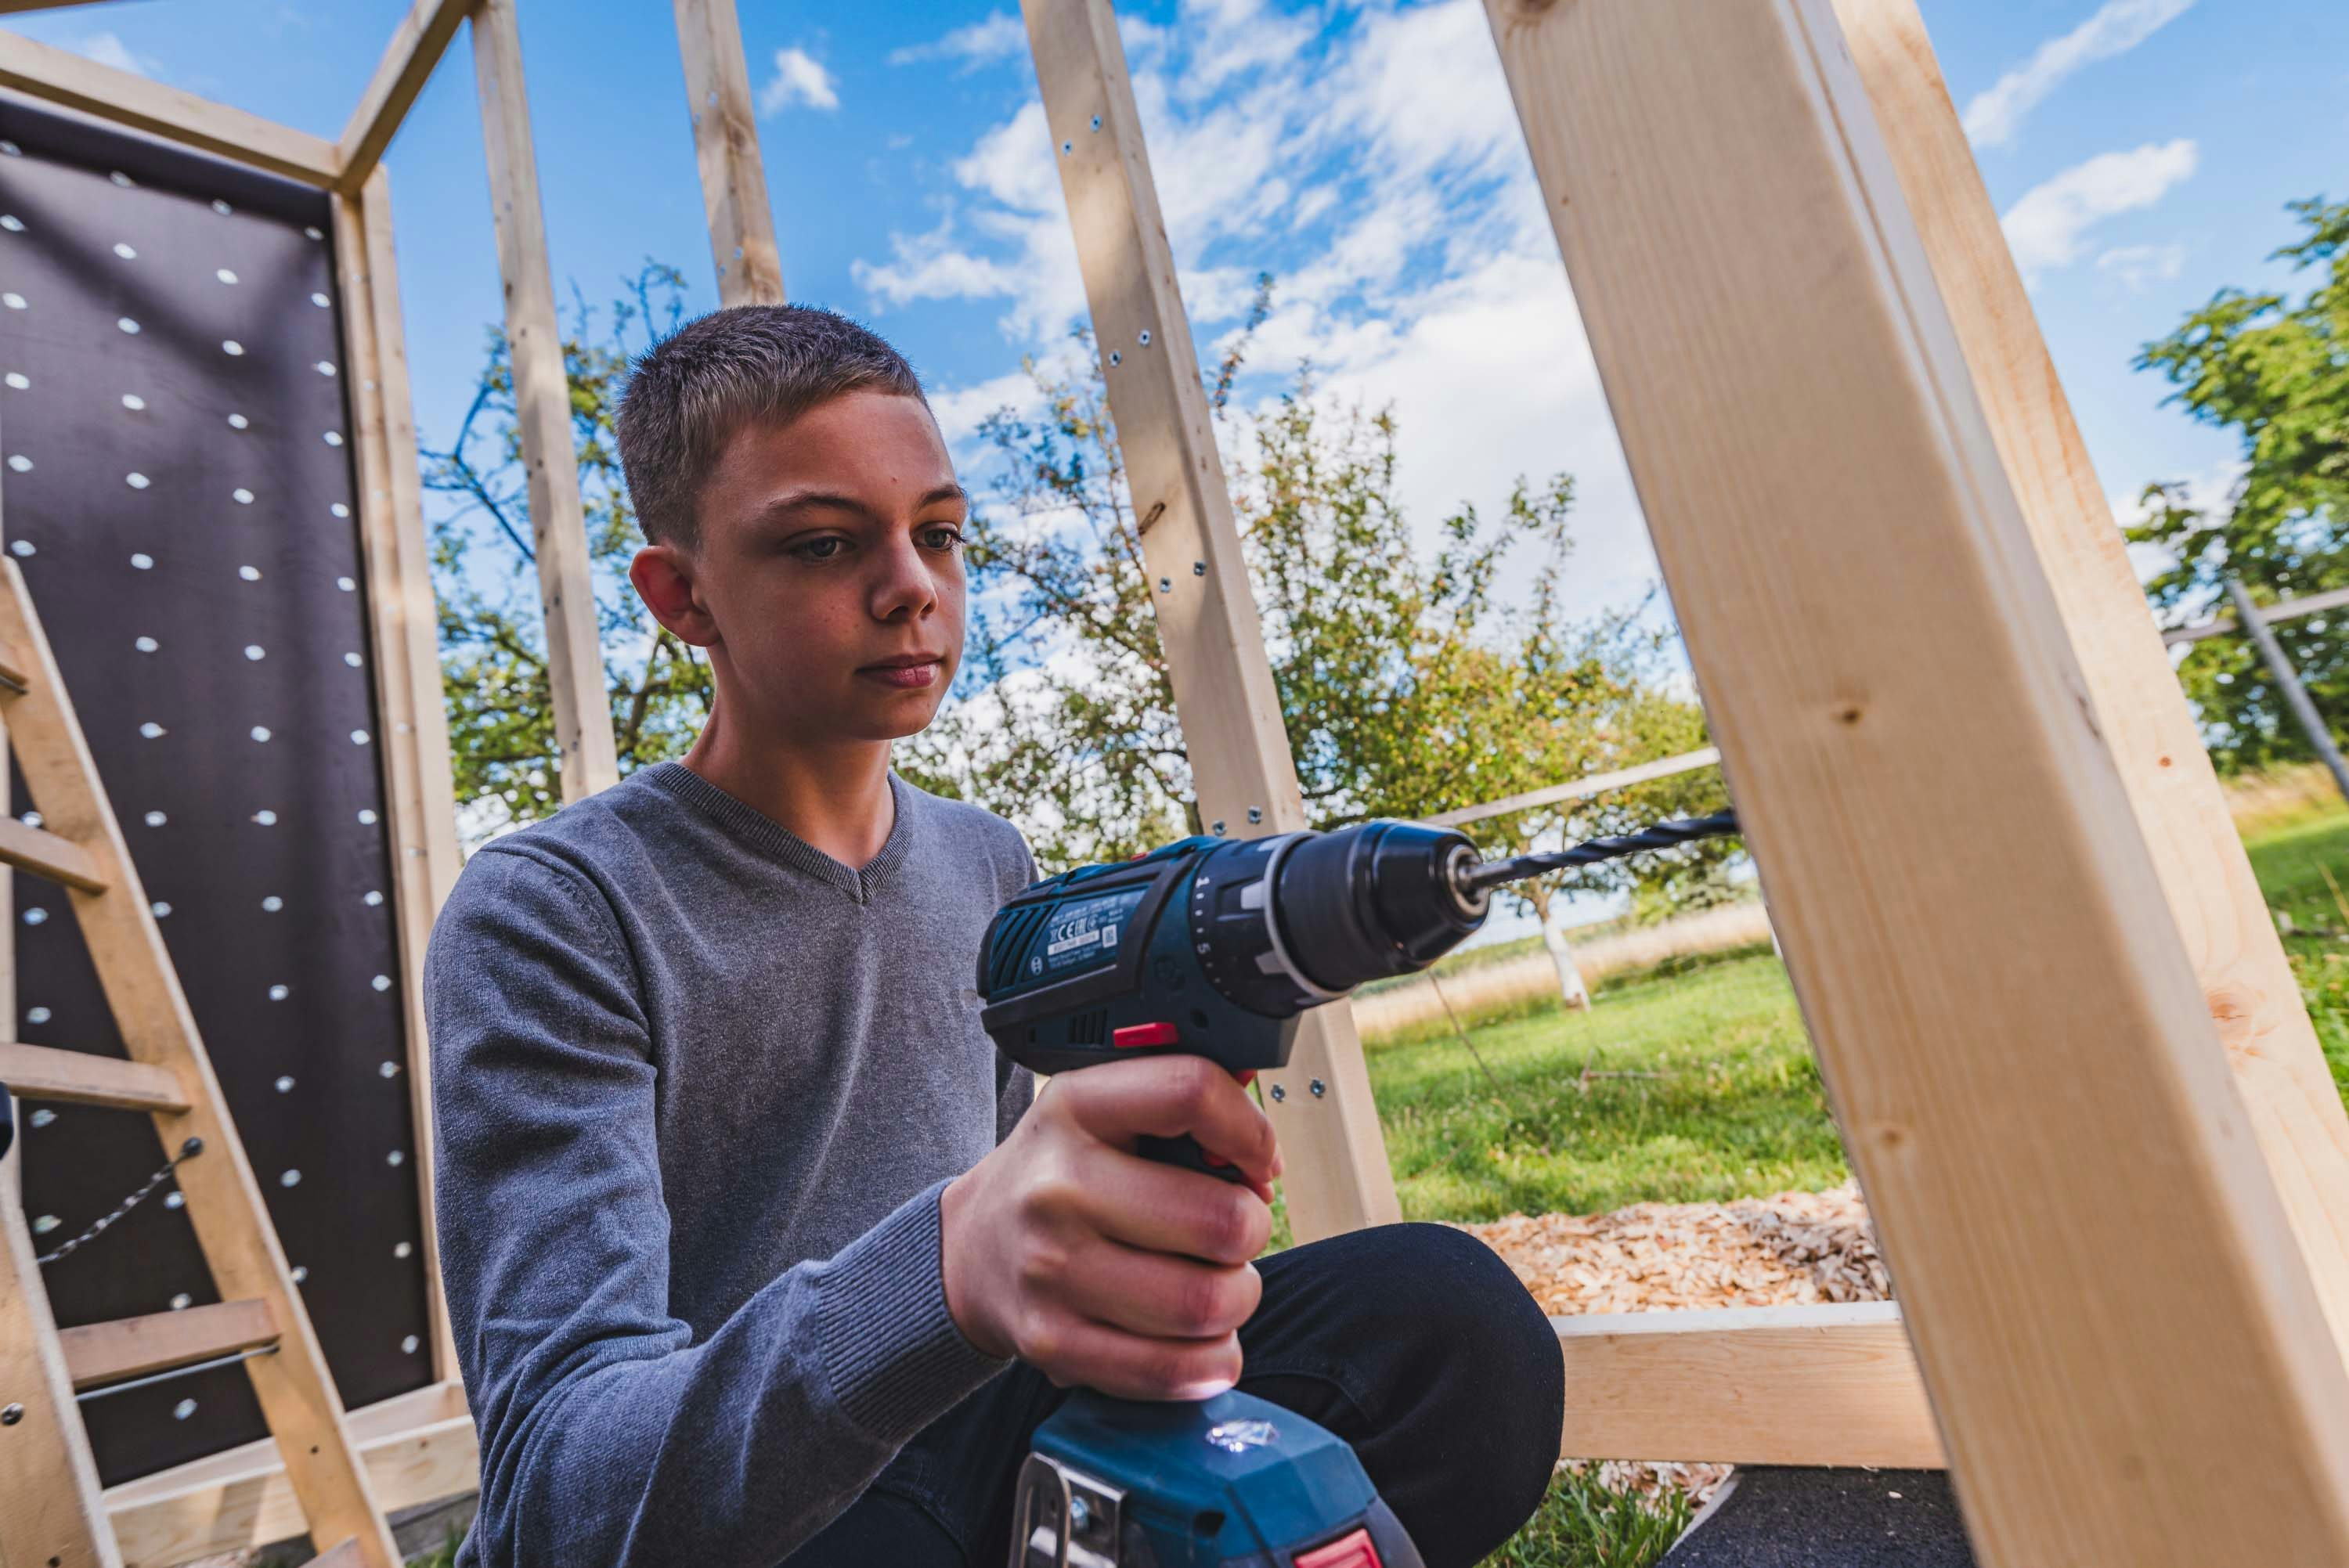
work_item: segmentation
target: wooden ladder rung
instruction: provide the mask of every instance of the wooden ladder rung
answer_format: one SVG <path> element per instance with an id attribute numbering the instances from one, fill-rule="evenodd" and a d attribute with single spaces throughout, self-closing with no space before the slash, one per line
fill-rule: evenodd
<path id="1" fill-rule="evenodd" d="M 22 1099 L 75 1103 L 156 1113 L 177 1113 L 189 1109 L 175 1075 L 162 1067 L 91 1054 L 12 1042 L 0 1042 L 0 1084 Z"/>
<path id="2" fill-rule="evenodd" d="M 42 829 L 29 827 L 14 818 L 0 816 L 0 861 L 84 892 L 104 892 L 107 885 L 95 859 L 83 846 Z"/>
<path id="3" fill-rule="evenodd" d="M 58 1336 L 75 1390 L 157 1372 L 276 1343 L 280 1332 L 266 1301 L 251 1298 L 60 1330 Z"/>

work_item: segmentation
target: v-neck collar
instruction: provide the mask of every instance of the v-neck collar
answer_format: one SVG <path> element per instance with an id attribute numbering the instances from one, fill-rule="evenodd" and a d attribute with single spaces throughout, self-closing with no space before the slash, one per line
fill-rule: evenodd
<path id="1" fill-rule="evenodd" d="M 860 904 L 867 903 L 907 853 L 913 830 L 914 792 L 892 769 L 886 776 L 892 797 L 894 820 L 886 841 L 874 859 L 860 869 L 851 867 L 819 850 L 771 818 L 679 762 L 667 761 L 641 769 L 639 776 L 712 820 L 738 840 L 799 872 L 837 888 Z"/>

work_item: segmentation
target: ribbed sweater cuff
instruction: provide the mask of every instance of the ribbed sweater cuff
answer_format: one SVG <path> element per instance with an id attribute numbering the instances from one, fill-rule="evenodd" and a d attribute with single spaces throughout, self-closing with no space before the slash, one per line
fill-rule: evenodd
<path id="1" fill-rule="evenodd" d="M 973 1348 L 950 1317 L 944 1289 L 940 1208 L 941 1181 L 908 1202 L 827 1262 L 819 1274 L 814 1319 L 818 1346 L 838 1406 L 859 1429 L 891 1446 L 901 1444 L 1009 1364 Z"/>

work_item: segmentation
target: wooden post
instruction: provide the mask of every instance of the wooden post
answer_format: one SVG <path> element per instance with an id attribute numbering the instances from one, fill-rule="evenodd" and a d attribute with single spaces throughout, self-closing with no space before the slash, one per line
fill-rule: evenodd
<path id="1" fill-rule="evenodd" d="M 1913 0 L 1837 0 L 1837 8 L 2043 569 L 2052 585 L 2098 718 L 2264 1152 L 2344 1354 L 2349 1357 L 2349 1124 L 2295 979 L 2090 460 Z"/>
<path id="2" fill-rule="evenodd" d="M 781 303 L 786 297 L 769 201 L 735 0 L 675 0 L 675 13 L 721 305 Z"/>
<path id="3" fill-rule="evenodd" d="M 336 148 L 339 168 L 336 190 L 346 193 L 357 191 L 367 183 L 406 116 L 431 76 L 476 0 L 416 0 L 388 43 L 373 77 L 357 103 Z"/>
<path id="4" fill-rule="evenodd" d="M 2291 661 L 2282 649 L 2261 611 L 2239 579 L 2229 579 L 2227 586 L 2241 628 L 2250 636 L 2304 738 L 2331 774 L 2344 799 L 2349 799 L 2349 766 Z"/>
<path id="5" fill-rule="evenodd" d="M 1990 1568 L 2349 1562 L 2349 1380 L 2229 1073 L 2190 966 L 1829 0 L 1641 0 L 1638 5 L 1486 0 L 1545 197 L 1851 1156 L 1867 1191 L 1982 1561 Z"/>
<path id="6" fill-rule="evenodd" d="M 1023 0 L 1030 36 L 1150 576 L 1156 617 L 1204 821 L 1242 837 L 1307 826 L 1290 754 L 1111 4 L 1106 0 Z M 1341 1002 L 1306 1014 L 1289 1068 L 1262 1083 L 1288 1168 L 1284 1189 L 1294 1234 L 1302 1241 L 1400 1217 L 1351 1011 Z"/>
<path id="7" fill-rule="evenodd" d="M 425 948 L 434 919 L 460 870 L 450 748 L 437 638 L 437 626 L 398 286 L 388 175 L 378 165 L 359 193 L 334 198 L 335 241 L 351 380 L 361 533 L 378 704 L 384 717 L 385 783 L 394 862 L 394 916 L 401 963 L 416 1176 L 423 1222 L 419 1246 L 427 1288 L 436 1380 L 456 1378 L 459 1371 L 438 1268 L 429 1054 L 421 986 Z"/>
<path id="8" fill-rule="evenodd" d="M 616 782 L 616 757 L 573 442 L 569 391 L 549 264 L 513 0 L 481 0 L 471 28 L 505 304 L 506 332 L 528 488 L 529 508 L 545 620 L 547 658 L 566 804 Z"/>
<path id="9" fill-rule="evenodd" d="M 95 1466 L 24 1215 L 19 1183 L 21 1133 L 16 1146 L 0 1154 L 0 1496 L 9 1502 L 0 1512 L 0 1564 L 56 1564 L 59 1568 L 122 1568 L 122 1559 L 104 1506 Z"/>

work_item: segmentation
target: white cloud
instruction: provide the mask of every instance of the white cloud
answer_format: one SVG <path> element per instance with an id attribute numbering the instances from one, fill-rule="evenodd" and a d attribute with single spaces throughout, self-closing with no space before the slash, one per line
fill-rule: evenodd
<path id="1" fill-rule="evenodd" d="M 98 64 L 141 77 L 160 78 L 162 73 L 160 62 L 151 57 L 136 55 L 117 34 L 109 31 L 90 35 L 67 42 L 65 47 Z"/>
<path id="2" fill-rule="evenodd" d="M 2174 280 L 2181 273 L 2187 256 L 2186 247 L 2175 242 L 2164 245 L 2138 244 L 2108 249 L 2095 258 L 2095 268 L 2131 293 L 2142 293 L 2154 283 Z"/>
<path id="3" fill-rule="evenodd" d="M 899 66 L 936 60 L 960 59 L 966 71 L 1020 55 L 1028 48 L 1026 26 L 1016 14 L 997 10 L 981 21 L 955 29 L 928 43 L 898 48 L 889 56 L 890 64 Z"/>
<path id="4" fill-rule="evenodd" d="M 775 75 L 760 91 L 757 108 L 762 117 L 772 117 L 797 103 L 823 111 L 835 111 L 840 106 L 836 77 L 823 65 L 797 46 L 777 50 L 774 58 Z"/>
<path id="5" fill-rule="evenodd" d="M 2043 44 L 2028 62 L 2005 73 L 1992 86 L 1971 99 L 1964 110 L 1962 125 L 1976 147 L 2003 146 L 2013 141 L 2029 113 L 2069 77 L 2090 63 L 2125 53 L 2189 9 L 2195 0 L 2107 0 L 2089 19 L 2069 33 Z"/>
<path id="6" fill-rule="evenodd" d="M 2099 155 L 2062 172 L 2022 195 L 2004 214 L 2001 222 L 2017 263 L 2028 281 L 2045 269 L 2071 264 L 2082 253 L 2086 232 L 2103 218 L 2149 206 L 2194 172 L 2199 159 L 2196 142 L 2182 138 L 2165 144 L 2149 143 L 2133 150 Z"/>

